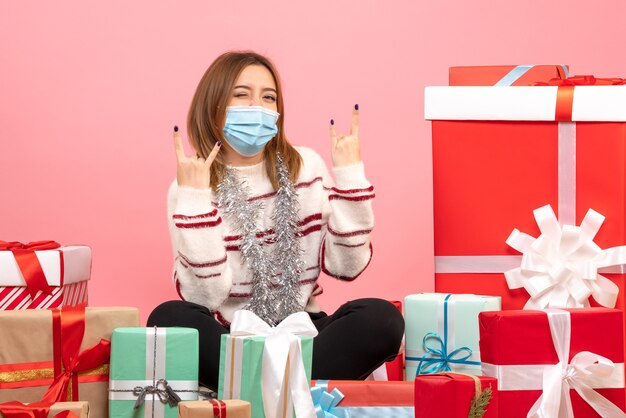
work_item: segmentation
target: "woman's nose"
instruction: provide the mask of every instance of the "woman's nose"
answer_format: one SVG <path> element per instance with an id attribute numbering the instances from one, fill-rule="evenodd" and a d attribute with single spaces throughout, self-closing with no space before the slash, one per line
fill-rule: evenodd
<path id="1" fill-rule="evenodd" d="M 257 106 L 261 105 L 260 99 L 253 97 L 251 97 L 250 104 L 250 106 Z"/>

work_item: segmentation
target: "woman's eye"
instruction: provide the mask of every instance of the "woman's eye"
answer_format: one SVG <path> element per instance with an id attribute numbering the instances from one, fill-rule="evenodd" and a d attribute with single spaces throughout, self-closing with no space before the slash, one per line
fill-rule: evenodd
<path id="1" fill-rule="evenodd" d="M 266 96 L 264 97 L 267 101 L 268 100 L 272 102 L 276 102 L 276 98 L 273 96 Z"/>
<path id="2" fill-rule="evenodd" d="M 234 97 L 239 98 L 248 96 L 247 95 L 247 93 L 235 93 Z"/>

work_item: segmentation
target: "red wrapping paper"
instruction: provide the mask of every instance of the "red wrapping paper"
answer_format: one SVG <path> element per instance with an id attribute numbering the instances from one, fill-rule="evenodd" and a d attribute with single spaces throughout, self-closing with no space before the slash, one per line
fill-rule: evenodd
<path id="1" fill-rule="evenodd" d="M 454 373 L 442 373 L 444 374 L 423 375 L 417 376 L 415 380 L 415 418 L 430 418 L 434 417 L 445 418 L 467 418 L 469 413 L 471 404 L 475 394 L 475 380 L 468 376 Z M 480 381 L 482 391 L 490 387 L 493 395 L 482 418 L 498 418 L 498 400 L 497 381 L 494 377 L 476 376 Z"/>
<path id="2" fill-rule="evenodd" d="M 549 203 L 558 212 L 558 173 L 557 122 L 459 121 L 433 121 L 434 233 L 435 256 L 492 255 L 519 255 L 504 242 L 514 227 L 536 237 L 540 234 L 533 216 L 533 210 Z M 580 223 L 588 209 L 592 208 L 607 218 L 594 240 L 602 249 L 626 244 L 626 152 L 626 123 L 611 123 L 577 122 L 576 127 L 576 224 Z M 525 289 L 509 290 L 503 273 L 435 273 L 435 291 L 443 293 L 470 293 L 502 296 L 502 309 L 521 309 L 529 298 Z M 620 287 L 616 308 L 625 309 L 624 293 L 626 286 L 626 276 L 622 274 L 603 274 Z"/>
<path id="3" fill-rule="evenodd" d="M 503 66 L 458 66 L 449 68 L 449 86 L 491 86 L 495 84 L 517 66 L 513 65 L 505 65 Z M 565 72 L 562 66 L 558 65 L 535 65 L 511 85 L 516 86 L 524 86 L 532 84 L 536 82 L 546 82 L 551 79 L 556 78 L 565 78 Z"/>
<path id="4" fill-rule="evenodd" d="M 542 311 L 522 310 L 483 312 L 479 315 L 481 362 L 497 365 L 526 365 L 557 364 L 558 360 L 550 330 L 546 313 Z M 574 355 L 582 351 L 589 351 L 608 358 L 615 363 L 624 363 L 623 330 L 623 312 L 615 309 L 596 308 L 567 309 L 571 314 L 571 329 L 570 362 Z M 499 416 L 509 418 L 525 418 L 527 413 L 535 402 L 542 395 L 542 390 L 521 390 L 517 391 L 499 390 L 498 401 Z M 596 417 L 600 416 L 574 391 L 570 390 L 572 402 L 576 417 Z M 625 389 L 606 388 L 595 390 L 623 410 L 625 406 Z"/>
<path id="5" fill-rule="evenodd" d="M 390 382 L 329 380 L 328 383 L 328 393 L 337 387 L 345 396 L 339 405 L 340 407 L 363 406 L 414 406 L 414 389 L 413 382 L 397 381 Z M 315 386 L 316 381 L 312 381 L 311 386 Z"/>

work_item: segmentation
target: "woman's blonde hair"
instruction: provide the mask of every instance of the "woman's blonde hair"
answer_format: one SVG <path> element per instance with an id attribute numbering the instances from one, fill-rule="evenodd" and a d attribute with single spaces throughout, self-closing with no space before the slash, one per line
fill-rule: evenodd
<path id="1" fill-rule="evenodd" d="M 276 84 L 277 98 L 276 103 L 278 112 L 281 116 L 277 122 L 278 133 L 264 148 L 264 156 L 267 174 L 275 190 L 278 189 L 278 177 L 276 167 L 277 154 L 280 154 L 289 171 L 291 181 L 295 183 L 300 171 L 302 164 L 301 156 L 287 140 L 284 130 L 284 108 L 281 84 L 278 74 L 274 66 L 268 58 L 250 51 L 237 52 L 231 51 L 219 56 L 209 67 L 200 81 L 196 90 L 188 113 L 187 124 L 189 140 L 200 158 L 206 158 L 217 141 L 225 141 L 222 131 L 225 121 L 225 110 L 231 97 L 233 87 L 242 70 L 250 65 L 261 65 L 268 69 L 272 75 Z M 217 157 L 210 167 L 210 186 L 214 191 L 223 178 L 226 165 L 222 154 L 218 153 Z"/>

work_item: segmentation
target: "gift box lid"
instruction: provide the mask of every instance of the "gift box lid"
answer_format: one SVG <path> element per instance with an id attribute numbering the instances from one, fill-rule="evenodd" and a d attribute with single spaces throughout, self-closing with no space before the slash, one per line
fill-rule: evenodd
<path id="1" fill-rule="evenodd" d="M 511 85 L 527 86 L 537 82 L 546 82 L 554 78 L 566 78 L 568 75 L 568 65 L 488 65 L 486 66 L 455 66 L 449 68 L 449 86 L 478 86 Z"/>
<path id="2" fill-rule="evenodd" d="M 428 120 L 479 120 L 483 121 L 494 120 L 521 121 L 555 121 L 555 111 L 557 103 L 558 86 L 513 86 L 509 87 L 457 86 L 432 86 L 425 88 L 425 104 L 424 117 Z M 571 114 L 571 121 L 594 121 L 599 122 L 626 121 L 626 85 L 600 85 L 586 86 L 575 86 Z"/>
<path id="3" fill-rule="evenodd" d="M 90 279 L 91 269 L 92 249 L 87 246 L 78 245 L 74 246 L 66 246 L 50 250 L 35 251 L 35 254 L 41 266 L 49 286 L 59 286 L 63 284 L 70 284 Z M 27 286 L 15 258 L 14 254 L 10 251 L 0 251 L 0 286 L 16 286 L 20 287 Z"/>

